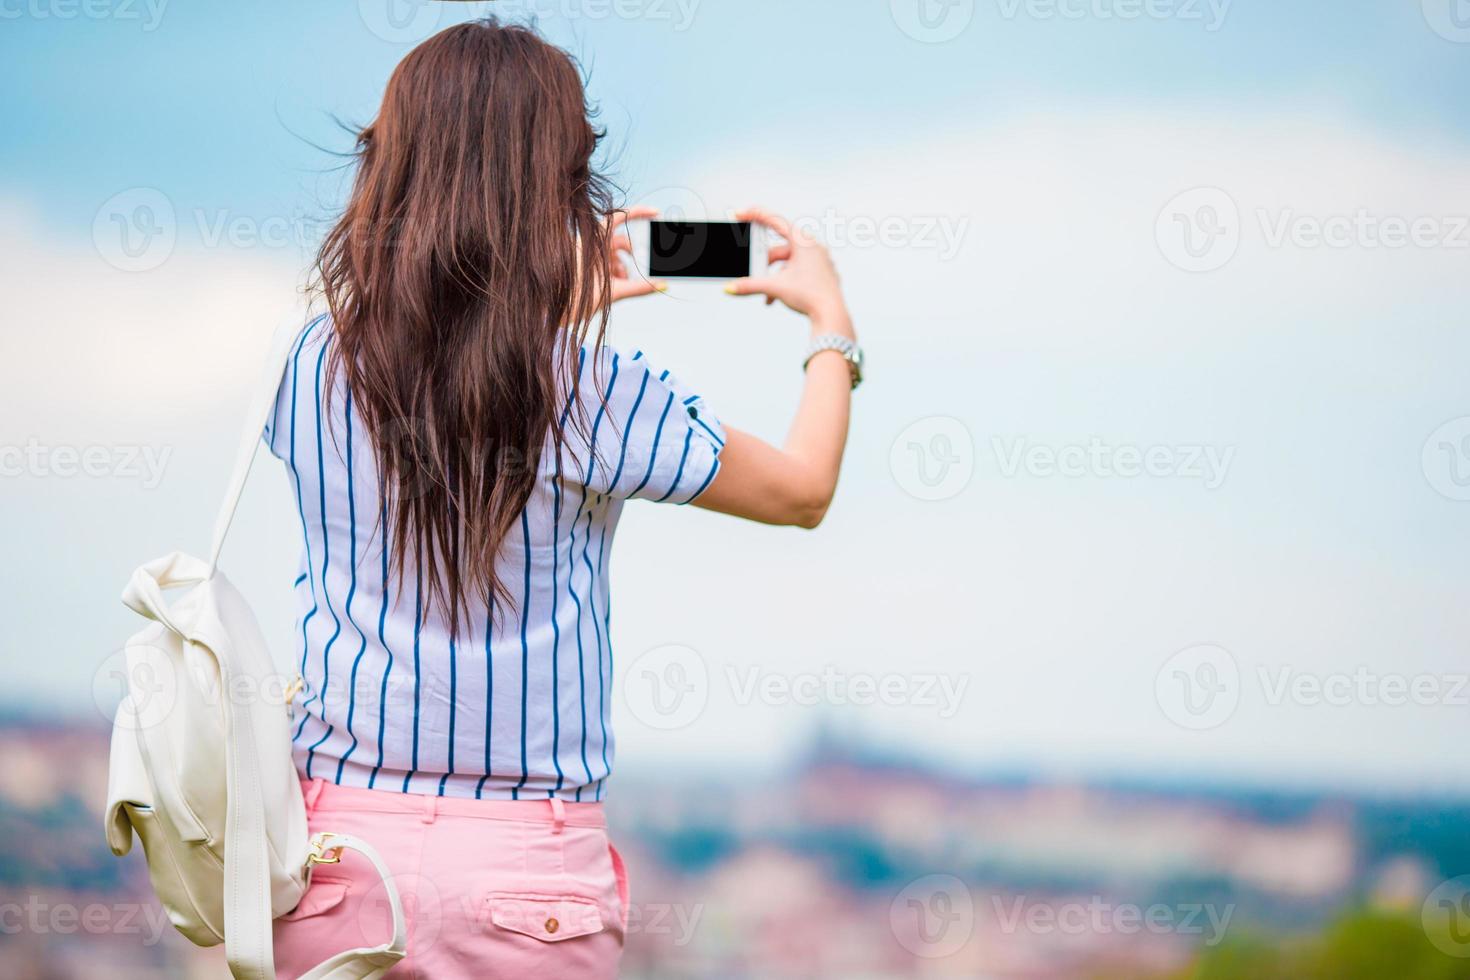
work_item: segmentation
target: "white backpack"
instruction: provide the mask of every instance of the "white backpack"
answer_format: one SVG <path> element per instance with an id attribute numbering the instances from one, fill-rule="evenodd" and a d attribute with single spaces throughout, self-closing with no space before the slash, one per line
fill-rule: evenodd
<path id="1" fill-rule="evenodd" d="M 397 889 L 380 857 L 364 841 L 325 832 L 309 839 L 302 790 L 290 753 L 290 698 L 296 685 L 282 686 L 259 625 L 247 602 L 217 568 L 221 549 L 258 447 L 294 337 L 304 319 L 277 334 L 265 378 L 252 403 L 229 486 L 217 519 L 208 562 L 176 552 L 138 567 L 123 593 L 123 603 L 153 622 L 130 638 L 126 647 L 127 694 L 116 712 L 111 747 L 106 836 L 115 855 L 128 853 L 135 833 L 143 844 L 151 882 L 173 925 L 198 946 L 224 944 L 231 974 L 240 980 L 274 980 L 271 920 L 294 909 L 307 890 L 314 864 L 337 863 L 344 848 L 362 852 L 382 877 L 393 915 L 393 937 L 380 945 L 339 952 L 304 976 L 309 980 L 369 980 L 380 977 L 405 955 L 406 927 Z M 174 598 L 164 594 L 173 588 L 185 590 Z"/>

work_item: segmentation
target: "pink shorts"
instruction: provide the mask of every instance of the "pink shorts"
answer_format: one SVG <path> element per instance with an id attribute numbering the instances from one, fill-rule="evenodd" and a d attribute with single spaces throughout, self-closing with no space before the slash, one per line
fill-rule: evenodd
<path id="1" fill-rule="evenodd" d="M 625 935 L 628 904 L 627 883 L 622 861 L 608 840 L 601 804 L 559 801 L 476 801 L 342 787 L 317 780 L 304 783 L 310 832 L 331 831 L 357 836 L 375 847 L 388 865 L 402 900 L 408 927 L 407 956 L 387 977 L 420 980 L 544 977 L 559 980 L 602 980 L 616 976 Z M 300 906 L 275 922 L 275 957 L 281 980 L 296 978 L 338 951 L 385 941 L 392 931 L 385 889 L 371 865 L 348 851 L 340 864 L 318 866 Z"/>

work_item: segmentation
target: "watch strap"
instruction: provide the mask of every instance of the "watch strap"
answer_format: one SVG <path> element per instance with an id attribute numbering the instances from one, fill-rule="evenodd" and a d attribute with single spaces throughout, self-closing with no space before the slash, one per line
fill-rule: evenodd
<path id="1" fill-rule="evenodd" d="M 822 334 L 813 338 L 809 344 L 802 365 L 804 371 L 817 354 L 830 350 L 841 354 L 848 364 L 852 380 L 852 386 L 855 390 L 862 381 L 861 352 L 859 345 L 851 338 L 838 334 Z"/>

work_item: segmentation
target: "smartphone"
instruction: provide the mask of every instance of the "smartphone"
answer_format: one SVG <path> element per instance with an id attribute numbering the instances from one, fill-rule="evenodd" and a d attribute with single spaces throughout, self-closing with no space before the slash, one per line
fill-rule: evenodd
<path id="1" fill-rule="evenodd" d="M 751 276 L 764 267 L 764 251 L 758 229 L 749 222 L 672 220 L 651 220 L 647 223 L 647 235 L 633 235 L 635 261 L 646 276 L 655 279 L 681 278 L 686 279 L 727 280 Z"/>

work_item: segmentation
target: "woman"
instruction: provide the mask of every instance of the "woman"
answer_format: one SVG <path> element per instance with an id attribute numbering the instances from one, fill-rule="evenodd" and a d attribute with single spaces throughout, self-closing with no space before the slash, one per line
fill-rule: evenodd
<path id="1" fill-rule="evenodd" d="M 313 827 L 362 836 L 388 857 L 409 914 L 408 958 L 392 974 L 417 977 L 541 976 L 569 980 L 615 975 L 629 907 L 622 864 L 606 838 L 602 809 L 613 759 L 609 569 L 613 532 L 627 499 L 698 506 L 765 523 L 816 527 L 834 496 L 856 374 L 852 328 L 828 254 L 780 218 L 754 209 L 743 216 L 784 236 L 768 278 L 733 282 L 728 292 L 779 301 L 809 317 L 814 339 L 802 398 L 783 449 L 722 425 L 702 400 L 640 354 L 619 354 L 601 346 L 609 304 L 661 288 L 627 276 L 621 222 L 649 211 L 614 214 L 607 185 L 591 166 L 597 141 L 575 63 L 529 30 L 488 21 L 453 26 L 415 48 L 392 74 L 378 118 L 360 135 L 358 170 L 345 213 L 323 243 L 316 270 L 328 313 L 307 326 L 296 343 L 265 439 L 288 466 L 306 540 L 299 580 L 301 689 L 294 705 L 295 749 Z M 388 908 L 373 872 L 350 862 L 318 870 L 306 899 L 276 926 L 280 973 L 294 977 L 332 952 L 377 941 L 388 931 Z"/>

